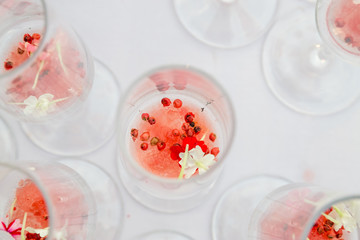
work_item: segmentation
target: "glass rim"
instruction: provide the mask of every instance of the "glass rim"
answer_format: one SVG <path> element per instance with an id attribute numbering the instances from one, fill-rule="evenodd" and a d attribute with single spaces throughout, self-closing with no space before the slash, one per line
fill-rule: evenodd
<path id="1" fill-rule="evenodd" d="M 184 64 L 164 64 L 150 69 L 146 71 L 138 77 L 131 84 L 127 89 L 126 93 L 122 95 L 118 109 L 117 119 L 117 123 L 121 122 L 121 113 L 123 108 L 125 104 L 124 100 L 128 98 L 129 93 L 147 77 L 155 73 L 166 70 L 186 70 L 204 77 L 212 83 L 222 93 L 228 104 L 230 111 L 232 122 L 232 126 L 233 130 L 230 132 L 229 141 L 231 143 L 226 146 L 220 161 L 215 164 L 205 173 L 201 175 L 198 174 L 187 179 L 185 178 L 180 179 L 176 178 L 171 178 L 161 177 L 157 175 L 151 173 L 132 160 L 134 159 L 129 155 L 129 150 L 119 144 L 120 134 L 121 129 L 122 128 L 118 127 L 117 134 L 117 147 L 119 156 L 116 162 L 117 166 L 117 172 L 119 175 L 120 161 L 127 161 L 125 160 L 120 160 L 124 157 L 131 159 L 130 164 L 138 170 L 144 175 L 152 180 L 162 183 L 168 183 L 173 184 L 186 183 L 201 180 L 224 164 L 224 162 L 233 145 L 236 129 L 236 117 L 233 105 L 228 93 L 225 90 L 213 76 L 200 69 L 199 68 Z M 121 150 L 125 149 L 125 151 Z"/>
<path id="2" fill-rule="evenodd" d="M 42 40 L 39 45 L 33 53 L 22 63 L 18 66 L 14 68 L 9 71 L 5 71 L 4 73 L 0 73 L 0 80 L 10 76 L 17 75 L 23 71 L 35 61 L 39 55 L 43 50 L 47 41 L 45 40 L 48 38 L 49 34 L 49 10 L 45 1 L 46 0 L 36 0 L 40 2 L 43 11 L 43 15 L 44 19 L 43 18 L 44 25 L 44 29 L 43 36 Z"/>
<path id="3" fill-rule="evenodd" d="M 183 237 L 188 238 L 186 239 L 192 240 L 193 238 L 181 232 L 175 231 L 176 230 L 162 229 L 157 229 L 159 230 L 154 230 L 147 232 L 141 234 L 132 239 L 133 240 L 140 240 L 140 238 L 141 238 L 154 235 L 159 233 L 159 234 L 163 233 L 168 234 L 174 234 Z"/>
<path id="4" fill-rule="evenodd" d="M 53 219 L 54 215 L 54 211 L 51 200 L 50 196 L 46 191 L 40 179 L 34 174 L 30 171 L 17 165 L 6 162 L 0 162 L 0 167 L 4 167 L 13 170 L 20 172 L 27 176 L 33 181 L 40 192 L 45 201 L 47 210 L 48 212 L 49 219 L 49 223 L 48 228 L 49 226 L 49 232 L 47 238 L 52 239 L 53 235 L 54 227 L 54 221 Z"/>

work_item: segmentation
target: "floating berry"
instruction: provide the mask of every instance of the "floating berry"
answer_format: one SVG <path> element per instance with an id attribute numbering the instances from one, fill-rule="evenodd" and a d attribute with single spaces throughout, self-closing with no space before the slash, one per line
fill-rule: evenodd
<path id="1" fill-rule="evenodd" d="M 150 140 L 150 144 L 153 146 L 157 145 L 157 144 L 159 141 L 160 140 L 156 137 L 154 137 Z"/>
<path id="2" fill-rule="evenodd" d="M 214 155 L 216 157 L 218 154 L 220 152 L 218 147 L 214 147 L 213 149 L 212 147 L 211 154 Z"/>
<path id="3" fill-rule="evenodd" d="M 18 54 L 22 55 L 24 52 L 24 50 L 19 47 L 17 50 Z"/>
<path id="4" fill-rule="evenodd" d="M 171 100 L 168 98 L 164 98 L 161 100 L 161 104 L 162 103 L 164 107 L 169 106 L 171 104 Z"/>
<path id="5" fill-rule="evenodd" d="M 186 133 L 188 137 L 193 137 L 195 133 L 195 131 L 191 128 L 187 130 Z"/>
<path id="6" fill-rule="evenodd" d="M 188 124 L 189 123 L 193 122 L 195 116 L 192 112 L 188 112 L 185 116 L 185 120 Z"/>
<path id="7" fill-rule="evenodd" d="M 23 39 L 25 40 L 23 41 L 30 43 L 31 45 L 33 38 L 29 35 L 31 34 L 25 34 Z"/>
<path id="8" fill-rule="evenodd" d="M 180 131 L 176 129 L 173 129 L 172 131 L 172 135 L 176 137 L 180 135 Z"/>
<path id="9" fill-rule="evenodd" d="M 174 160 L 181 160 L 180 156 L 178 155 L 182 152 L 184 152 L 184 150 L 180 144 L 176 143 L 174 145 L 170 147 L 171 154 L 171 158 Z"/>
<path id="10" fill-rule="evenodd" d="M 346 36 L 344 39 L 345 42 L 349 44 L 351 44 L 353 42 L 353 38 L 350 36 Z"/>
<path id="11" fill-rule="evenodd" d="M 166 143 L 164 142 L 158 142 L 157 145 L 158 150 L 161 151 L 164 149 L 165 149 L 166 145 Z"/>
<path id="12" fill-rule="evenodd" d="M 209 139 L 213 142 L 215 141 L 217 136 L 215 135 L 217 134 L 212 133 L 209 135 Z"/>
<path id="13" fill-rule="evenodd" d="M 6 61 L 4 64 L 4 66 L 5 70 L 9 70 L 13 68 L 13 63 L 10 61 Z"/>
<path id="14" fill-rule="evenodd" d="M 131 136 L 135 138 L 139 137 L 138 136 L 138 130 L 134 128 L 132 129 L 131 130 Z"/>
<path id="15" fill-rule="evenodd" d="M 194 131 L 196 135 L 200 133 L 201 129 L 199 126 L 196 126 L 194 129 Z"/>
<path id="16" fill-rule="evenodd" d="M 148 121 L 150 124 L 151 125 L 155 124 L 156 122 L 155 118 L 153 117 L 149 117 Z"/>
<path id="17" fill-rule="evenodd" d="M 182 130 L 187 131 L 189 128 L 189 124 L 188 123 L 184 123 L 182 126 Z"/>
<path id="18" fill-rule="evenodd" d="M 345 21 L 341 18 L 336 18 L 335 21 L 335 26 L 339 28 L 341 28 L 345 26 Z"/>
<path id="19" fill-rule="evenodd" d="M 147 113 L 143 113 L 141 116 L 142 120 L 147 121 L 149 120 L 149 114 Z"/>
<path id="20" fill-rule="evenodd" d="M 146 143 L 142 143 L 140 146 L 141 149 L 145 151 L 146 150 L 148 149 L 148 144 Z"/>
<path id="21" fill-rule="evenodd" d="M 142 141 L 147 141 L 150 137 L 150 133 L 148 132 L 143 132 L 145 133 L 141 134 L 140 139 Z"/>
<path id="22" fill-rule="evenodd" d="M 41 35 L 37 33 L 34 33 L 32 36 L 33 39 L 39 40 L 41 37 Z"/>
<path id="23" fill-rule="evenodd" d="M 182 101 L 179 99 L 175 99 L 173 103 L 173 106 L 176 108 L 180 108 L 182 105 Z"/>
<path id="24" fill-rule="evenodd" d="M 195 125 L 195 122 L 191 122 L 189 125 L 192 127 L 196 126 Z"/>

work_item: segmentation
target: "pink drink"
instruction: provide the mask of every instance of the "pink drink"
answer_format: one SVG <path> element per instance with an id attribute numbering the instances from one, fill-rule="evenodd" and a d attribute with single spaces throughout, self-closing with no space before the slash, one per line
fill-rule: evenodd
<path id="1" fill-rule="evenodd" d="M 178 178 L 180 174 L 182 167 L 179 163 L 180 159 L 179 154 L 185 152 L 186 143 L 189 143 L 189 151 L 196 146 L 200 146 L 205 155 L 210 154 L 216 156 L 218 153 L 218 141 L 214 133 L 215 130 L 209 117 L 203 112 L 201 107 L 193 105 L 189 99 L 185 99 L 165 98 L 169 101 L 162 105 L 162 99 L 158 98 L 153 105 L 148 106 L 141 111 L 132 125 L 134 130 L 130 133 L 130 141 L 131 151 L 140 165 L 153 174 L 163 177 L 172 178 Z M 144 113 L 149 115 L 149 119 L 141 119 Z M 188 113 L 192 113 L 190 117 L 186 121 L 185 117 Z M 155 123 L 152 123 L 153 119 L 155 119 Z M 197 169 L 195 175 L 199 173 Z"/>
<path id="2" fill-rule="evenodd" d="M 348 52 L 353 54 L 360 55 L 360 1 L 356 0 L 333 0 L 329 6 L 327 16 L 328 27 L 332 37 L 335 42 Z"/>
<path id="3" fill-rule="evenodd" d="M 24 110 L 25 115 L 32 115 L 36 117 L 57 111 L 62 107 L 68 106 L 81 95 L 87 89 L 86 80 L 87 74 L 84 67 L 85 56 L 81 49 L 80 44 L 75 41 L 71 34 L 62 30 L 57 30 L 56 34 L 46 44 L 33 63 L 24 70 L 20 75 L 9 82 L 6 92 L 7 102 Z M 9 50 L 10 52 L 4 61 L 3 67 L 5 71 L 11 71 L 20 66 L 37 51 L 41 44 L 43 37 L 36 33 L 27 34 L 31 38 L 28 42 L 24 34 L 24 38 Z M 28 106 L 25 101 L 30 97 L 39 99 L 43 94 L 52 95 L 48 100 L 52 106 L 45 109 L 46 111 L 41 112 L 36 109 L 28 112 L 24 109 Z M 36 38 L 32 38 L 35 34 Z"/>

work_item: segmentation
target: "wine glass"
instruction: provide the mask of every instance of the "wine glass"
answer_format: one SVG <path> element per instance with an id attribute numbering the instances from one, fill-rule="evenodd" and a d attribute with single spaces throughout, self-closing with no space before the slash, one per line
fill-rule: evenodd
<path id="1" fill-rule="evenodd" d="M 123 210 L 118 189 L 108 174 L 98 167 L 86 161 L 71 159 L 64 159 L 59 161 L 18 162 L 16 165 L 11 163 L 0 163 L 0 188 L 1 192 L 0 207 L 0 237 L 9 235 L 16 239 L 22 236 L 26 239 L 76 239 L 119 239 L 120 225 L 122 220 Z"/>
<path id="2" fill-rule="evenodd" d="M 169 240 L 167 239 L 176 240 L 191 240 L 193 239 L 185 235 L 174 231 L 164 230 L 162 231 L 155 231 L 148 233 L 143 234 L 134 238 L 133 240 Z"/>
<path id="3" fill-rule="evenodd" d="M 174 0 L 174 5 L 177 16 L 184 27 L 197 39 L 209 45 L 221 48 L 234 48 L 243 46 L 253 42 L 262 36 L 268 29 L 272 23 L 278 7 L 278 0 L 269 0 L 265 1 L 257 0 Z"/>
<path id="4" fill-rule="evenodd" d="M 224 89 L 209 75 L 195 68 L 178 65 L 161 67 L 151 70 L 140 77 L 128 90 L 121 102 L 118 118 L 118 171 L 124 186 L 137 201 L 154 210 L 165 212 L 178 212 L 187 210 L 196 206 L 202 202 L 214 185 L 220 174 L 226 156 L 233 141 L 235 118 L 231 102 Z"/>
<path id="5" fill-rule="evenodd" d="M 359 54 L 355 52 L 351 53 L 345 50 L 346 43 L 339 44 L 334 42 L 336 38 L 328 36 L 333 32 L 339 30 L 334 28 L 334 16 L 325 13 L 335 8 L 331 7 L 342 1 L 336 0 L 327 0 L 325 1 L 317 1 L 316 16 L 318 31 L 316 28 L 314 13 L 314 9 L 310 7 L 293 13 L 288 18 L 284 19 L 273 26 L 265 42 L 263 51 L 262 62 L 263 71 L 268 85 L 271 90 L 278 99 L 284 104 L 294 110 L 302 113 L 314 115 L 325 115 L 337 112 L 344 109 L 352 104 L 358 97 L 360 93 L 360 82 L 358 79 L 360 68 L 355 64 L 359 63 Z M 320 32 L 321 40 L 317 32 Z"/>
<path id="6" fill-rule="evenodd" d="M 344 193 L 336 190 L 304 183 L 292 183 L 282 178 L 271 176 L 257 176 L 240 182 L 223 195 L 216 208 L 213 219 L 213 239 L 249 239 L 278 240 L 291 240 L 338 239 L 359 239 L 357 226 L 360 222 L 360 194 Z"/>
<path id="7" fill-rule="evenodd" d="M 9 128 L 7 124 L 4 120 L 0 118 L 0 149 L 1 157 L 0 162 L 3 161 L 11 161 L 16 159 L 17 152 L 16 151 L 16 146 L 14 138 L 12 133 Z"/>
<path id="8" fill-rule="evenodd" d="M 94 61 L 77 34 L 62 22 L 49 8 L 44 0 L 32 0 L 28 1 L 16 0 L 1 0 L 0 5 L 0 55 L 1 59 L 0 74 L 1 85 L 0 98 L 0 106 L 21 121 L 24 131 L 31 140 L 40 147 L 49 152 L 61 155 L 81 155 L 97 149 L 109 139 L 114 132 L 116 111 L 119 97 L 119 86 L 111 71 L 98 61 Z"/>

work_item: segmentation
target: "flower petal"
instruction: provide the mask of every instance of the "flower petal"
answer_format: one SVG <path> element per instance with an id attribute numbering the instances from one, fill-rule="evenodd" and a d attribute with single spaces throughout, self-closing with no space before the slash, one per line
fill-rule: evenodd
<path id="1" fill-rule="evenodd" d="M 55 96 L 49 93 L 45 93 L 47 94 L 44 94 L 40 96 L 39 97 L 39 101 L 44 100 L 52 101 L 54 97 Z"/>
<path id="2" fill-rule="evenodd" d="M 24 104 L 32 106 L 35 106 L 37 104 L 38 100 L 35 96 L 32 95 L 30 96 L 26 99 L 24 100 Z"/>

